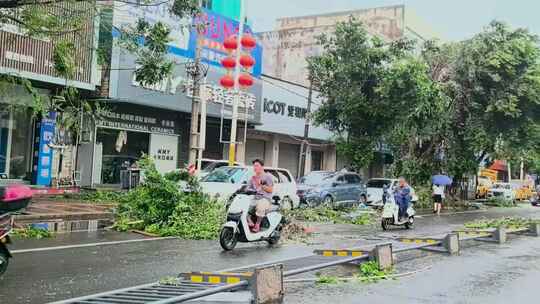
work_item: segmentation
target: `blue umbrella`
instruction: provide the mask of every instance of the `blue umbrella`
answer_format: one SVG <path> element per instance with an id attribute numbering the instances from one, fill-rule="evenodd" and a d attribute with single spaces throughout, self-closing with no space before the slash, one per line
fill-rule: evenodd
<path id="1" fill-rule="evenodd" d="M 452 183 L 452 178 L 449 177 L 445 175 L 435 175 L 433 176 L 432 177 L 432 183 L 438 185 L 451 185 Z"/>

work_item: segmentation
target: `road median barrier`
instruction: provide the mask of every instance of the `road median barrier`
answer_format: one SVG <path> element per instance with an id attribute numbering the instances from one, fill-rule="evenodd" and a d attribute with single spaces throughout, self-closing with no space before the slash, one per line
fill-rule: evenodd
<path id="1" fill-rule="evenodd" d="M 246 281 L 251 279 L 253 275 L 253 272 L 237 273 L 229 273 L 223 272 L 219 273 L 205 272 L 191 272 L 187 273 L 179 273 L 178 277 L 186 281 L 194 283 L 222 284 L 233 284 L 238 283 L 241 281 Z"/>
<path id="2" fill-rule="evenodd" d="M 393 239 L 394 243 L 385 243 L 375 244 L 367 249 L 325 249 L 315 250 L 314 255 L 287 260 L 283 260 L 278 263 L 245 267 L 227 272 L 197 272 L 181 273 L 178 277 L 178 282 L 172 285 L 156 283 L 143 285 L 57 302 L 55 304 L 94 303 L 110 304 L 117 303 L 148 303 L 157 304 L 180 303 L 196 299 L 202 303 L 206 302 L 210 303 L 215 299 L 230 299 L 229 303 L 244 303 L 233 296 L 241 294 L 251 298 L 251 303 L 259 304 L 274 303 L 281 303 L 284 293 L 283 284 L 285 278 L 326 268 L 354 263 L 362 263 L 375 260 L 380 271 L 391 268 L 396 261 L 394 254 L 414 251 L 420 249 L 452 254 L 458 254 L 460 250 L 460 242 L 470 240 L 489 241 L 501 244 L 507 242 L 507 234 L 520 234 L 540 237 L 540 224 L 535 223 L 525 227 L 501 227 L 493 229 L 470 230 L 472 229 L 457 230 L 441 238 L 435 237 L 423 237 L 401 238 Z M 406 245 L 393 248 L 398 243 Z M 215 296 L 211 300 L 208 296 Z"/>
<path id="3" fill-rule="evenodd" d="M 323 249 L 321 250 L 314 250 L 314 254 L 323 256 L 328 257 L 358 257 L 364 255 L 368 253 L 368 251 L 355 250 L 339 249 L 341 250 L 327 249 Z"/>

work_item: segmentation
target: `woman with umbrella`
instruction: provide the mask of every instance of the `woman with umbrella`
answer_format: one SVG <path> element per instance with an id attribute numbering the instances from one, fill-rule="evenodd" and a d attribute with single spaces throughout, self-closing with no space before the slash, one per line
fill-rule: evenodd
<path id="1" fill-rule="evenodd" d="M 449 185 L 452 183 L 452 179 L 449 177 L 445 175 L 434 175 L 432 178 L 433 190 L 432 195 L 434 203 L 434 208 L 433 212 L 438 214 L 439 215 L 442 208 L 443 199 L 445 198 L 445 185 Z"/>

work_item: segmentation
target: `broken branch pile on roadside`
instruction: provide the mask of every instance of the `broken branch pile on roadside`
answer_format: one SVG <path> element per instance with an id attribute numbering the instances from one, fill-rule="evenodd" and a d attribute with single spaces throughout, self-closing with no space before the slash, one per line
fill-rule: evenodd
<path id="1" fill-rule="evenodd" d="M 176 236 L 188 239 L 216 239 L 224 219 L 224 206 L 214 199 L 203 193 L 196 179 L 185 174 L 161 175 L 150 158 L 144 157 L 138 164 L 145 173 L 144 181 L 136 188 L 126 193 L 119 198 L 115 228 L 121 231 L 136 229 L 162 236 Z M 178 179 L 187 179 L 187 185 L 185 189 L 179 186 Z"/>
<path id="2" fill-rule="evenodd" d="M 465 228 L 474 229 L 484 229 L 504 227 L 511 229 L 515 229 L 526 228 L 531 224 L 540 222 L 540 220 L 534 219 L 523 218 L 515 217 L 503 217 L 505 218 L 491 219 L 481 219 L 470 222 L 464 224 Z"/>
<path id="3" fill-rule="evenodd" d="M 349 208 L 335 209 L 328 207 L 321 207 L 296 209 L 285 212 L 285 215 L 289 218 L 304 222 L 332 223 L 337 224 L 346 224 L 365 225 L 369 224 L 373 221 L 375 212 L 369 211 L 361 211 L 356 208 Z"/>

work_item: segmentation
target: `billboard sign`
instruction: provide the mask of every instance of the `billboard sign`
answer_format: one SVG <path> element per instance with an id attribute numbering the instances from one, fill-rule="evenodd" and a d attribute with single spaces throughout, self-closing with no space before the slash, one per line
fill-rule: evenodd
<path id="1" fill-rule="evenodd" d="M 169 36 L 172 40 L 168 45 L 168 50 L 171 55 L 193 59 L 195 55 L 197 41 L 200 35 L 202 46 L 202 58 L 204 62 L 214 66 L 221 67 L 221 61 L 227 54 L 223 46 L 224 39 L 239 32 L 239 22 L 207 9 L 203 9 L 201 14 L 194 18 L 179 18 L 173 15 L 169 12 L 170 4 L 165 4 L 154 6 L 142 6 L 115 1 L 113 36 L 118 37 L 119 35 L 118 30 L 136 24 L 138 19 L 143 19 L 151 24 L 154 24 L 159 21 L 167 25 L 171 31 Z M 260 77 L 262 70 L 262 47 L 258 43 L 251 53 L 256 62 L 252 70 L 252 74 L 256 77 Z M 252 29 L 247 24 L 244 28 L 245 33 L 253 34 Z M 197 24 L 206 24 L 199 35 L 197 29 Z"/>
<path id="2" fill-rule="evenodd" d="M 203 9 L 201 16 L 193 18 L 193 25 L 189 39 L 189 50 L 194 54 L 198 37 L 200 36 L 203 49 L 202 52 L 202 58 L 207 63 L 216 66 L 221 66 L 221 60 L 228 55 L 223 46 L 224 40 L 230 36 L 238 34 L 239 30 L 239 22 L 206 9 Z M 262 47 L 258 43 L 255 48 L 250 52 L 255 60 L 255 64 L 252 70 L 252 74 L 256 77 L 260 77 L 262 72 Z M 206 24 L 207 26 L 203 28 L 202 33 L 198 33 L 195 24 Z M 244 33 L 254 35 L 252 30 L 248 25 L 244 25 Z"/>

